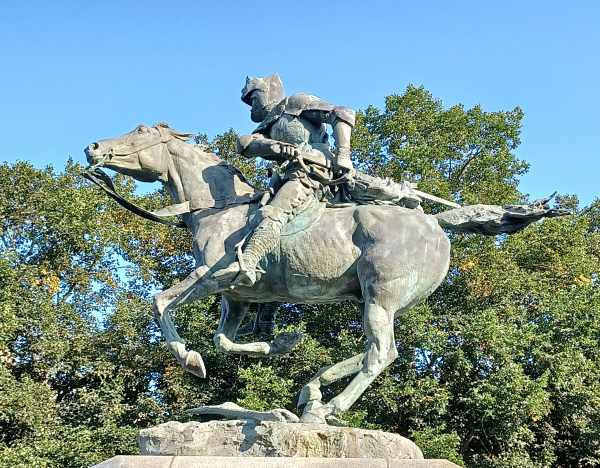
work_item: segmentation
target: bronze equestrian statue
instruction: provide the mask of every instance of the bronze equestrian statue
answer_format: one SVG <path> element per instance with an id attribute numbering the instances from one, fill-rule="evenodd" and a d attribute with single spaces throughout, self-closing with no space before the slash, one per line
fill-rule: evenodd
<path id="1" fill-rule="evenodd" d="M 550 209 L 547 199 L 528 205 L 503 206 L 475 205 L 450 209 L 434 216 L 424 213 L 418 202 L 423 198 L 440 200 L 418 191 L 411 185 L 366 176 L 353 169 L 349 157 L 349 140 L 354 118 L 352 110 L 331 105 L 307 94 L 284 97 L 280 80 L 275 76 L 264 79 L 248 79 L 241 98 L 252 107 L 251 118 L 260 124 L 252 135 L 239 137 L 239 150 L 244 156 L 271 159 L 283 166 L 273 187 L 271 200 L 245 180 L 240 172 L 201 146 L 185 143 L 192 135 L 178 132 L 161 123 L 151 127 L 142 125 L 120 137 L 96 141 L 84 149 L 91 168 L 85 174 L 122 205 L 143 216 L 163 223 L 165 216 L 180 215 L 183 221 L 176 224 L 191 230 L 196 267 L 182 282 L 154 296 L 154 313 L 169 348 L 184 369 L 202 378 L 207 374 L 201 356 L 195 351 L 187 349 L 170 316 L 179 304 L 221 293 L 221 319 L 213 341 L 222 352 L 264 356 L 290 351 L 298 342 L 299 335 L 281 334 L 269 342 L 236 343 L 236 335 L 250 303 L 334 303 L 349 300 L 362 306 L 366 351 L 320 370 L 302 389 L 298 402 L 303 422 L 335 421 L 335 414 L 348 409 L 382 371 L 397 357 L 394 333 L 394 318 L 429 296 L 442 282 L 449 267 L 450 243 L 443 229 L 491 235 L 514 232 L 541 218 L 564 215 L 564 210 Z M 101 166 L 146 182 L 162 181 L 175 203 L 152 214 L 119 197 Z M 326 403 L 321 401 L 321 387 L 353 374 L 353 378 L 342 392 Z M 270 416 L 292 421 L 298 418 L 288 411 L 274 410 Z M 324 127 L 332 125 L 336 149 L 329 148 Z M 335 203 L 342 194 L 344 203 Z M 224 413 L 236 413 L 228 407 Z"/>

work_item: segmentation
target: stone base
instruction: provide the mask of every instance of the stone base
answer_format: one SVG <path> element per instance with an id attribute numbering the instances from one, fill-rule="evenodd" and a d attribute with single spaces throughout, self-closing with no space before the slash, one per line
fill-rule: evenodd
<path id="1" fill-rule="evenodd" d="M 349 458 L 301 458 L 279 457 L 219 457 L 209 456 L 205 457 L 199 456 L 117 456 L 92 467 L 96 468 L 458 468 L 458 466 L 446 460 L 413 460 Z"/>
<path id="2" fill-rule="evenodd" d="M 339 427 L 320 424 L 290 423 L 268 421 L 238 420 L 193 422 L 183 423 L 173 421 L 140 431 L 138 440 L 141 454 L 146 455 L 241 457 L 303 457 L 326 458 L 409 459 L 422 460 L 424 456 L 416 444 L 397 434 L 380 431 L 346 427 Z"/>

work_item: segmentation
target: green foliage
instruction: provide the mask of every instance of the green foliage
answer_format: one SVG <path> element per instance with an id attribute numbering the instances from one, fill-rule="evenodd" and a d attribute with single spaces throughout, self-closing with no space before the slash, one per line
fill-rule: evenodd
<path id="1" fill-rule="evenodd" d="M 375 430 L 382 429 L 381 426 L 375 423 L 371 422 L 366 410 L 362 409 L 363 410 L 349 410 L 345 412 L 340 413 L 337 417 L 344 421 L 349 427 L 353 427 L 367 429 Z"/>
<path id="2" fill-rule="evenodd" d="M 443 426 L 437 426 L 435 427 L 427 427 L 421 430 L 415 430 L 411 431 L 411 438 L 421 449 L 425 458 L 438 459 L 445 459 L 464 467 L 464 462 L 459 452 L 460 438 L 456 432 L 447 433 Z"/>
<path id="3" fill-rule="evenodd" d="M 211 341 L 219 319 L 218 300 L 211 298 L 181 307 L 176 314 L 177 326 L 191 348 L 202 353 L 209 373 L 204 381 L 183 372 L 165 348 L 151 314 L 151 295 L 183 279 L 193 266 L 189 234 L 140 220 L 117 206 L 80 178 L 81 167 L 70 162 L 62 172 L 36 169 L 26 163 L 0 164 L 0 466 L 84 467 L 121 453 L 135 453 L 137 430 L 171 419 L 186 421 L 189 407 L 233 401 L 258 410 L 276 406 L 293 410 L 297 393 L 318 369 L 364 351 L 361 313 L 351 304 L 312 306 L 282 305 L 278 314 L 279 331 L 301 331 L 305 337 L 292 353 L 262 361 L 217 353 Z M 448 458 L 458 464 L 475 467 L 503 467 L 594 466 L 600 464 L 600 292 L 598 285 L 600 258 L 600 200 L 581 211 L 575 196 L 560 196 L 558 204 L 575 210 L 573 216 L 543 221 L 514 236 L 493 238 L 453 234 L 453 254 L 448 278 L 428 300 L 396 319 L 396 334 L 399 356 L 344 417 L 350 425 L 394 431 L 416 440 L 428 457 Z M 513 155 L 520 138 L 521 111 L 485 112 L 480 108 L 445 107 L 422 88 L 409 87 L 404 93 L 388 97 L 383 111 L 371 106 L 359 114 L 352 140 L 356 164 L 368 172 L 397 179 L 416 178 L 420 189 L 464 203 L 505 203 L 526 200 L 517 185 L 528 165 Z M 200 136 L 197 141 L 237 166 L 256 184 L 264 183 L 264 170 L 235 154 L 235 133 L 231 129 L 211 141 Z M 115 180 L 119 190 L 150 210 L 169 204 L 165 191 L 136 197 L 132 181 L 118 175 Z M 324 399 L 332 398 L 349 380 L 323 388 Z"/>
<path id="4" fill-rule="evenodd" d="M 404 94 L 388 96 L 384 112 L 372 107 L 359 114 L 352 144 L 360 167 L 377 175 L 401 179 L 407 172 L 418 180 L 420 190 L 433 191 L 441 197 L 452 197 L 462 204 L 485 203 L 499 204 L 517 200 L 520 196 L 517 190 L 518 177 L 526 171 L 528 164 L 517 160 L 511 152 L 520 144 L 520 124 L 523 114 L 519 108 L 506 112 L 485 112 L 478 106 L 466 111 L 461 104 L 444 110 L 442 103 L 433 99 L 430 93 L 421 87 L 408 86 Z"/>
<path id="5" fill-rule="evenodd" d="M 244 386 L 240 391 L 240 397 L 237 403 L 242 406 L 255 410 L 264 411 L 274 408 L 282 408 L 288 406 L 292 403 L 292 389 L 293 381 L 276 374 L 272 367 L 264 367 L 260 364 L 254 364 L 245 369 L 240 369 L 238 374 L 240 381 Z"/>

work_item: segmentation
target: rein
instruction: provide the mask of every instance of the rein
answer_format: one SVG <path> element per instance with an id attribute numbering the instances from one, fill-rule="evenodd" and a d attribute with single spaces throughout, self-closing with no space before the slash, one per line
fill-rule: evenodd
<path id="1" fill-rule="evenodd" d="M 181 228 L 185 228 L 188 226 L 182 221 L 176 222 L 164 219 L 154 213 L 147 210 L 129 201 L 123 197 L 117 192 L 115 187 L 111 178 L 99 168 L 95 167 L 96 168 L 90 168 L 83 172 L 82 176 L 99 187 L 108 195 L 116 201 L 121 206 L 135 214 L 145 219 L 169 226 Z"/>
<path id="2" fill-rule="evenodd" d="M 89 167 L 82 173 L 83 177 L 96 185 L 121 206 L 142 218 L 165 225 L 180 228 L 187 228 L 186 223 L 180 220 L 176 222 L 163 218 L 167 216 L 181 215 L 205 209 L 224 209 L 232 206 L 252 203 L 264 197 L 264 192 L 259 192 L 249 195 L 242 195 L 224 199 L 215 199 L 215 204 L 211 206 L 204 206 L 197 200 L 191 200 L 162 208 L 156 212 L 149 211 L 126 199 L 118 193 L 111 178 L 99 168 L 114 156 L 127 156 L 144 150 L 160 144 L 166 144 L 174 138 L 171 134 L 166 134 L 161 127 L 157 126 L 161 136 L 160 140 L 133 149 L 128 152 L 119 152 L 111 148 L 108 157 L 96 164 Z"/>

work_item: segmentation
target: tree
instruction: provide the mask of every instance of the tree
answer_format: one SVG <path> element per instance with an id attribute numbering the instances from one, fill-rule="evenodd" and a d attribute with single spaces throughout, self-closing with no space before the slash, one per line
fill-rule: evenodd
<path id="1" fill-rule="evenodd" d="M 448 279 L 430 299 L 398 320 L 396 333 L 401 356 L 372 393 L 379 407 L 366 410 L 387 428 L 411 434 L 433 453 L 459 454 L 471 466 L 558 466 L 592 465 L 600 461 L 599 446 L 590 441 L 599 439 L 598 331 L 600 317 L 596 277 L 598 273 L 598 237 L 591 211 L 571 217 L 544 221 L 516 235 L 489 239 L 469 235 L 453 236 L 453 256 Z M 518 178 L 528 167 L 511 153 L 519 143 L 521 111 L 486 113 L 478 107 L 466 110 L 460 105 L 445 109 L 423 89 L 410 86 L 402 96 L 388 96 L 384 112 L 370 107 L 360 116 L 353 146 L 360 166 L 375 173 L 400 178 L 405 170 L 414 174 L 424 190 L 465 203 L 516 203 L 526 198 L 518 190 Z M 576 209 L 576 199 L 564 196 L 559 202 Z"/>
<path id="2" fill-rule="evenodd" d="M 235 399 L 240 390 L 235 381 L 239 370 L 249 362 L 219 354 L 212 348 L 212 335 L 218 323 L 218 308 L 214 297 L 180 310 L 180 326 L 203 353 L 212 372 L 209 379 L 200 382 L 180 369 L 165 349 L 151 314 L 151 293 L 184 277 L 193 263 L 189 253 L 189 234 L 142 221 L 99 194 L 80 177 L 83 167 L 69 162 L 63 173 L 57 173 L 50 167 L 41 171 L 26 163 L 0 165 L 0 214 L 0 466 L 78 467 L 89 466 L 119 453 L 135 453 L 137 432 L 141 428 L 171 419 L 187 419 L 185 410 L 194 405 L 217 402 L 222 398 Z M 162 204 L 166 195 L 160 191 L 143 197 L 134 197 L 132 181 L 117 176 L 117 189 L 149 208 Z"/>

